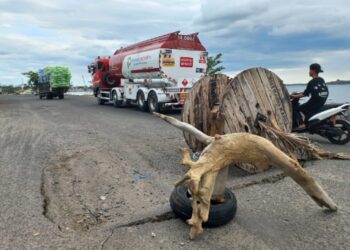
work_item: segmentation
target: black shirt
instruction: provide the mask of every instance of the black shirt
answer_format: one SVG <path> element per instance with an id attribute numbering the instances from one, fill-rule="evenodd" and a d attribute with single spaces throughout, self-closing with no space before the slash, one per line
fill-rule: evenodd
<path id="1" fill-rule="evenodd" d="M 319 77 L 312 79 L 308 84 L 306 89 L 303 94 L 305 95 L 303 96 L 311 96 L 310 100 L 307 103 L 311 106 L 316 107 L 314 108 L 319 108 L 324 105 L 328 97 L 329 93 L 328 88 L 323 78 Z"/>

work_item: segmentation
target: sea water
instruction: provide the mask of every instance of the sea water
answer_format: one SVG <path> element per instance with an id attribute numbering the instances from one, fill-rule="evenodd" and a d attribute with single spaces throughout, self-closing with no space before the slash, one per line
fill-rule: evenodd
<path id="1" fill-rule="evenodd" d="M 350 102 L 350 84 L 330 84 L 332 85 L 328 85 L 329 91 L 329 96 L 327 102 L 328 103 L 339 103 Z M 293 85 L 293 84 L 286 85 L 287 89 L 288 89 L 289 93 L 296 92 L 302 92 L 306 89 L 306 85 L 299 84 Z"/>

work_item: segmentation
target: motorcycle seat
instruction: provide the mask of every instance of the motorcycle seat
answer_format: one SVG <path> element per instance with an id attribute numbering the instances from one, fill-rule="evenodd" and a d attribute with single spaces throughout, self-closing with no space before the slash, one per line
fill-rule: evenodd
<path id="1" fill-rule="evenodd" d="M 335 108 L 341 106 L 342 104 L 337 103 L 334 103 L 330 104 L 326 104 L 321 107 L 319 111 L 320 112 L 333 108 Z"/>

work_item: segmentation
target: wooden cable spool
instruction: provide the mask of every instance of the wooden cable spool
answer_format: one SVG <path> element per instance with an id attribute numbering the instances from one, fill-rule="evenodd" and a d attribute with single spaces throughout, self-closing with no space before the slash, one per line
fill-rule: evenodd
<path id="1" fill-rule="evenodd" d="M 234 78 L 229 84 L 226 89 L 220 104 L 220 113 L 224 114 L 225 120 L 224 133 L 247 132 L 257 134 L 259 133 L 258 128 L 255 127 L 255 120 L 258 113 L 264 115 L 268 118 L 267 121 L 275 121 L 282 132 L 291 132 L 292 128 L 292 110 L 288 92 L 281 79 L 271 71 L 261 68 L 252 68 L 254 69 L 245 70 Z"/>
<path id="2" fill-rule="evenodd" d="M 218 74 L 213 76 L 205 76 L 195 83 L 184 106 L 182 113 L 182 121 L 190 124 L 194 126 L 205 133 L 212 136 L 211 131 L 215 130 L 216 124 L 213 124 L 213 111 L 218 110 L 222 97 L 225 92 L 225 87 L 229 84 L 230 78 L 227 76 L 222 74 Z M 204 147 L 204 145 L 196 140 L 194 137 L 184 132 L 184 135 L 186 142 L 193 152 L 200 152 Z"/>
<path id="3" fill-rule="evenodd" d="M 263 68 L 254 68 L 243 71 L 233 79 L 221 74 L 216 75 L 211 77 L 207 76 L 201 79 L 193 86 L 185 105 L 182 114 L 182 121 L 189 123 L 210 136 L 215 132 L 222 134 L 240 132 L 247 132 L 261 135 L 256 123 L 257 116 L 260 114 L 266 117 L 268 126 L 272 123 L 284 132 L 290 132 L 292 128 L 292 110 L 288 92 L 281 79 L 275 73 Z M 184 133 L 185 140 L 194 153 L 202 150 L 204 146 L 190 135 Z M 255 172 L 255 168 L 248 164 L 238 166 L 249 172 Z M 212 116 L 216 116 L 215 121 Z M 283 144 L 279 146 L 283 149 Z M 268 137 L 268 135 L 261 136 Z"/>

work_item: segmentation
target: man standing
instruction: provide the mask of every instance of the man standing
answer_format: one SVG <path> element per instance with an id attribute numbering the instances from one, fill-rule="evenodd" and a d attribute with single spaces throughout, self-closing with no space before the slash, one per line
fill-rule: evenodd
<path id="1" fill-rule="evenodd" d="M 307 96 L 311 96 L 311 98 L 305 103 L 299 106 L 296 112 L 302 112 L 305 117 L 304 121 L 307 123 L 308 119 L 315 114 L 316 114 L 325 103 L 328 97 L 329 93 L 328 89 L 323 78 L 319 77 L 319 73 L 322 73 L 323 71 L 320 65 L 316 63 L 310 65 L 309 76 L 312 77 L 303 93 L 292 94 L 290 97 L 293 99 L 298 99 Z M 301 121 L 298 128 L 301 129 L 305 128 L 305 123 Z"/>

